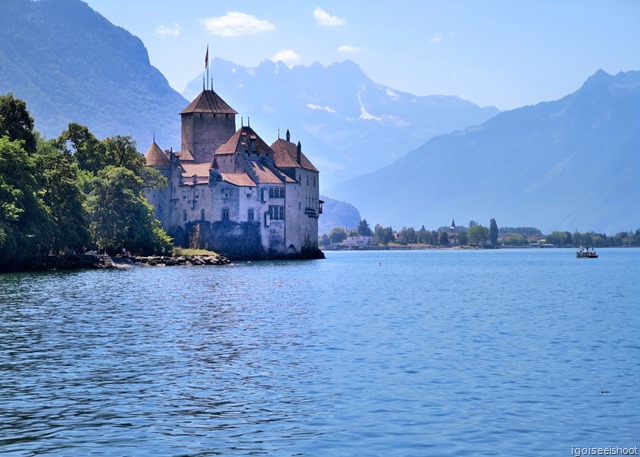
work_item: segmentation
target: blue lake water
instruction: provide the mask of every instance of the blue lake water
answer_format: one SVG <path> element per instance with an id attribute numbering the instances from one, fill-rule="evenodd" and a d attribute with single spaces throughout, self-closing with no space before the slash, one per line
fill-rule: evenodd
<path id="1" fill-rule="evenodd" d="M 600 259 L 576 259 L 572 249 L 486 251 L 328 252 L 326 260 L 299 262 L 252 262 L 223 267 L 141 267 L 122 270 L 0 275 L 0 455 L 110 455 L 445 456 L 571 456 L 573 447 L 640 446 L 640 249 L 600 249 Z"/>

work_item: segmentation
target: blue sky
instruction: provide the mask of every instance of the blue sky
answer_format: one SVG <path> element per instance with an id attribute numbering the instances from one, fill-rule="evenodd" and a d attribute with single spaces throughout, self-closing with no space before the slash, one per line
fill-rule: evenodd
<path id="1" fill-rule="evenodd" d="M 441 0 L 437 1 L 421 0 L 374 1 L 370 0 L 300 0 L 291 2 L 255 0 L 129 0 L 125 2 L 110 0 L 84 0 L 95 10 L 112 22 L 142 39 L 149 53 L 151 63 L 163 73 L 175 90 L 182 92 L 188 83 L 202 75 L 206 48 L 209 44 L 210 59 L 218 57 L 252 68 L 265 59 L 281 60 L 290 65 L 329 64 L 347 59 L 356 61 L 373 81 L 416 95 L 456 95 L 482 106 L 492 105 L 504 110 L 560 98 L 578 89 L 587 78 L 600 69 L 612 74 L 622 71 L 640 70 L 640 0 Z"/>

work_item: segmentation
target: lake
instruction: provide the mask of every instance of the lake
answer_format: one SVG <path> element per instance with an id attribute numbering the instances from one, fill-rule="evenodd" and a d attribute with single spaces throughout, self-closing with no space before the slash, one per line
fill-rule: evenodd
<path id="1" fill-rule="evenodd" d="M 307 456 L 572 456 L 581 447 L 632 448 L 640 443 L 640 249 L 599 249 L 599 259 L 577 259 L 571 249 L 525 249 L 521 250 L 327 252 L 325 260 L 238 263 L 219 267 L 138 267 L 119 270 L 12 274 L 0 275 L 0 453 L 11 455 L 175 456 L 246 455 Z"/>

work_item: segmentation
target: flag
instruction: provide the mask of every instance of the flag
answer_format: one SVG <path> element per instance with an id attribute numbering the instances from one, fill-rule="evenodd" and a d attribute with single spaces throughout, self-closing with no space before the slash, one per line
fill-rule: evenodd
<path id="1" fill-rule="evenodd" d="M 209 55 L 208 48 L 208 44 L 207 47 L 205 58 L 205 69 L 209 68 L 208 67 L 208 58 L 209 60 L 208 53 Z"/>

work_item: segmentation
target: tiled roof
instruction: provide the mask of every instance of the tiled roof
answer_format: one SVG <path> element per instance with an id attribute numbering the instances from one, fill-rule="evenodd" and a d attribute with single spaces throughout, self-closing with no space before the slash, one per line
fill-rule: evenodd
<path id="1" fill-rule="evenodd" d="M 264 184 L 282 184 L 284 179 L 287 182 L 296 182 L 282 173 L 282 179 L 268 167 L 264 164 L 256 161 L 251 161 L 247 164 L 251 167 L 257 178 L 259 183 Z"/>
<path id="2" fill-rule="evenodd" d="M 171 164 L 168 158 L 158 145 L 154 142 L 150 146 L 145 154 L 146 164 L 150 166 L 165 166 Z"/>
<path id="3" fill-rule="evenodd" d="M 274 153 L 274 160 L 276 165 L 280 168 L 301 168 L 317 172 L 318 171 L 308 158 L 301 152 L 301 165 L 297 161 L 297 145 L 283 139 L 278 139 L 271 147 Z"/>
<path id="4" fill-rule="evenodd" d="M 222 179 L 227 182 L 234 185 L 239 186 L 252 187 L 256 187 L 256 184 L 250 177 L 247 173 L 221 173 Z"/>
<path id="5" fill-rule="evenodd" d="M 257 134 L 251 127 L 243 126 L 234 133 L 228 141 L 217 148 L 215 152 L 217 154 L 231 154 L 243 151 L 243 141 L 246 145 L 246 147 L 251 153 L 250 146 L 251 139 L 255 141 L 255 150 L 260 153 L 274 153 L 271 149 Z"/>
<path id="6" fill-rule="evenodd" d="M 183 170 L 182 176 L 184 182 L 193 182 L 193 176 L 196 175 L 196 183 L 209 183 L 209 170 L 211 165 L 207 163 L 181 163 Z"/>
<path id="7" fill-rule="evenodd" d="M 212 90 L 204 90 L 179 114 L 200 113 L 229 114 L 237 114 L 237 112 L 232 108 L 220 97 Z"/>

